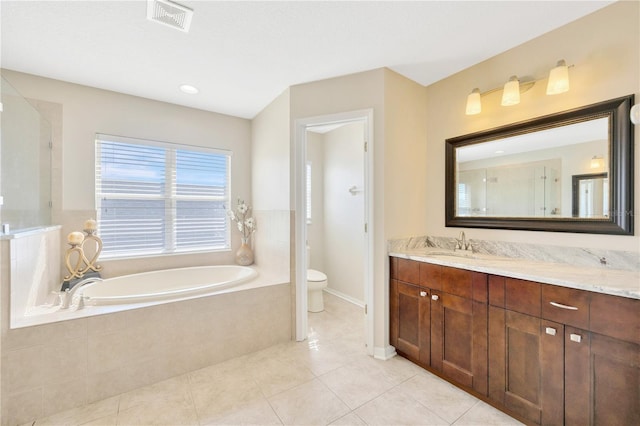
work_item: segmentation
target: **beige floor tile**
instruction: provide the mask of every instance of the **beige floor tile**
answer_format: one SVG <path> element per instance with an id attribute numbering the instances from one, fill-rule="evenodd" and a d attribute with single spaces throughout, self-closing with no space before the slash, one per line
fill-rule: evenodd
<path id="1" fill-rule="evenodd" d="M 117 418 L 118 418 L 117 414 L 113 414 L 115 415 L 112 415 L 101 418 L 84 423 L 80 426 L 117 426 Z"/>
<path id="2" fill-rule="evenodd" d="M 514 425 L 522 425 L 522 423 L 500 411 L 489 405 L 479 400 L 475 405 L 453 424 L 456 426 L 491 426 Z"/>
<path id="3" fill-rule="evenodd" d="M 119 410 L 121 412 L 139 405 L 146 405 L 151 404 L 157 401 L 176 402 L 191 402 L 188 379 L 187 375 L 183 375 L 137 389 L 121 394 Z"/>
<path id="4" fill-rule="evenodd" d="M 476 403 L 478 399 L 470 395 L 447 382 L 425 371 L 418 374 L 400 385 L 399 388 L 406 395 L 413 398 L 417 401 L 448 422 L 453 423 Z"/>
<path id="5" fill-rule="evenodd" d="M 394 388 L 375 399 L 365 404 L 354 412 L 369 425 L 446 425 L 450 424 L 419 403 L 396 388 Z"/>
<path id="6" fill-rule="evenodd" d="M 45 426 L 80 425 L 109 416 L 116 415 L 118 411 L 119 396 L 115 396 L 104 400 L 73 409 L 64 411 L 42 419 L 37 420 L 36 424 L 39 426 Z"/>
<path id="7" fill-rule="evenodd" d="M 257 399 L 254 401 L 250 402 L 235 409 L 231 409 L 225 414 L 215 419 L 209 423 L 200 423 L 204 426 L 213 425 L 282 425 L 282 423 L 266 399 Z"/>
<path id="8" fill-rule="evenodd" d="M 137 426 L 148 425 L 195 426 L 199 425 L 194 405 L 191 400 L 177 399 L 172 399 L 168 400 L 158 397 L 155 401 L 149 401 L 135 405 L 130 408 L 124 410 L 120 410 L 117 417 L 117 426 Z"/>
<path id="9" fill-rule="evenodd" d="M 231 415 L 247 405 L 265 399 L 258 385 L 254 380 L 229 372 L 220 375 L 206 384 L 197 386 L 191 386 L 191 392 L 200 424 L 209 424 L 214 423 L 227 416 Z"/>
<path id="10" fill-rule="evenodd" d="M 377 371 L 373 370 L 364 363 L 354 362 L 348 365 L 334 370 L 319 377 L 321 381 L 352 409 L 356 409 L 363 404 L 379 396 L 394 386 L 394 383 L 389 381 Z"/>
<path id="11" fill-rule="evenodd" d="M 356 426 L 367 425 L 355 412 L 350 412 L 350 413 L 331 423 L 330 426 Z"/>
<path id="12" fill-rule="evenodd" d="M 321 382 L 316 379 L 312 381 L 269 398 L 270 403 L 279 417 L 285 425 L 325 425 L 341 417 L 350 411 L 348 407 L 332 392 Z"/>
<path id="13" fill-rule="evenodd" d="M 266 398 L 312 380 L 316 377 L 310 370 L 304 367 L 292 367 L 292 365 L 278 359 L 265 359 L 247 366 L 248 371 L 251 371 L 255 381 L 259 386 Z"/>

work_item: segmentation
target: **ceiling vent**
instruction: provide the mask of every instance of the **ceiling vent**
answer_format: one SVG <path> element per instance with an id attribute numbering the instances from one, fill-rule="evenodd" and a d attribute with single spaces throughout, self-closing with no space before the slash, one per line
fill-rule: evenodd
<path id="1" fill-rule="evenodd" d="M 170 27 L 188 33 L 193 14 L 193 10 L 187 7 L 168 0 L 147 0 L 147 18 L 152 21 L 157 22 Z"/>

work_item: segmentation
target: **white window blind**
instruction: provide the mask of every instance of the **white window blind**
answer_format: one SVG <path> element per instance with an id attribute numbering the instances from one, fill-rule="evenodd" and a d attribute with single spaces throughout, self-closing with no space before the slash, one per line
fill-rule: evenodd
<path id="1" fill-rule="evenodd" d="M 99 234 L 103 241 L 103 257 L 121 257 L 221 249 L 229 249 L 229 223 L 225 208 L 229 199 L 230 152 L 98 134 L 96 138 L 96 202 Z"/>

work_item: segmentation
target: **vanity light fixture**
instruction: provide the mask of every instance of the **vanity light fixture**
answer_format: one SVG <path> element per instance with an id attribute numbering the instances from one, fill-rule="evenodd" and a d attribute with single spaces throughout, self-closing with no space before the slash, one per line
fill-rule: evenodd
<path id="1" fill-rule="evenodd" d="M 180 91 L 187 94 L 197 94 L 199 93 L 199 89 L 191 85 L 186 84 L 182 84 L 184 85 L 179 86 Z"/>
<path id="2" fill-rule="evenodd" d="M 531 88 L 535 83 L 545 78 L 530 81 L 522 82 L 514 74 L 507 82 L 503 88 L 497 88 L 481 93 L 478 88 L 474 88 L 467 98 L 466 109 L 466 115 L 474 115 L 479 114 L 482 110 L 481 97 L 500 90 L 503 91 L 501 102 L 501 106 L 512 106 L 520 103 L 520 94 L 525 92 Z M 551 95 L 563 93 L 569 91 L 569 83 L 568 70 L 571 66 L 567 65 L 565 60 L 559 60 L 554 68 L 550 70 L 546 94 Z M 640 122 L 640 106 L 638 109 L 638 122 Z"/>
<path id="3" fill-rule="evenodd" d="M 635 125 L 640 125 L 640 103 L 638 103 L 633 106 L 630 111 L 630 118 L 631 122 Z"/>
<path id="4" fill-rule="evenodd" d="M 474 115 L 480 113 L 482 109 L 481 100 L 481 96 L 480 92 L 478 88 L 474 88 L 472 92 L 468 95 L 466 107 L 466 115 Z"/>
<path id="5" fill-rule="evenodd" d="M 559 60 L 554 68 L 550 70 L 546 92 L 547 95 L 552 95 L 564 93 L 569 91 L 569 84 L 568 67 L 565 60 Z"/>
<path id="6" fill-rule="evenodd" d="M 598 169 L 602 168 L 604 164 L 603 157 L 597 156 L 593 156 L 591 160 L 590 161 L 590 168 L 593 169 Z"/>
<path id="7" fill-rule="evenodd" d="M 520 83 L 516 75 L 510 77 L 508 82 L 504 84 L 503 94 L 501 102 L 501 106 L 510 106 L 515 105 L 520 103 Z"/>

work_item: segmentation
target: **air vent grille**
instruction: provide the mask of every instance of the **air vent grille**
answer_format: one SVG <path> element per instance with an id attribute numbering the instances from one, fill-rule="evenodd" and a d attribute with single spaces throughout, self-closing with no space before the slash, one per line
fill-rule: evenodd
<path id="1" fill-rule="evenodd" d="M 168 0 L 148 0 L 147 5 L 147 18 L 151 20 L 184 32 L 188 32 L 192 20 L 193 10 L 184 6 Z"/>

